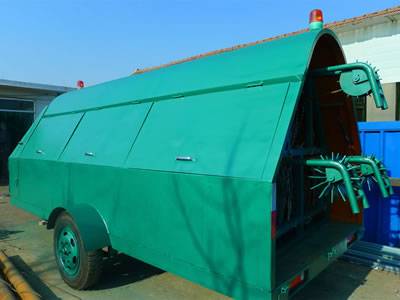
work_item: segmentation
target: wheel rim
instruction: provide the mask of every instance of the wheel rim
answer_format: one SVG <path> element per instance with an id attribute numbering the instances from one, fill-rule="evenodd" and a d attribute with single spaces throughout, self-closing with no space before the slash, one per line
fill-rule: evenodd
<path id="1" fill-rule="evenodd" d="M 57 247 L 56 252 L 57 258 L 63 271 L 69 276 L 73 276 L 77 274 L 79 270 L 80 261 L 79 254 L 79 247 L 77 238 L 75 232 L 69 226 L 62 228 L 59 233 L 57 239 Z"/>

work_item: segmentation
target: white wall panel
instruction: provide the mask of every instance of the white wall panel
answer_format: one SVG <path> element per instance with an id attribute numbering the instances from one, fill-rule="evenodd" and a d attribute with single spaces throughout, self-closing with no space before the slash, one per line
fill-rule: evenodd
<path id="1" fill-rule="evenodd" d="M 352 25 L 349 25 L 349 30 L 344 32 L 339 32 L 338 36 L 342 43 L 345 53 L 348 62 L 353 62 L 357 60 L 362 61 L 368 61 L 373 65 L 380 69 L 379 74 L 381 75 L 383 83 L 400 82 L 400 22 L 393 22 L 388 19 L 386 23 L 379 24 L 362 27 L 357 27 L 350 31 Z"/>

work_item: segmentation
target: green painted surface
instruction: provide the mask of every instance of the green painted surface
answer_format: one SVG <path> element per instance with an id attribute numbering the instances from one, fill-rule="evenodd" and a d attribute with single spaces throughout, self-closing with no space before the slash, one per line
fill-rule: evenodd
<path id="1" fill-rule="evenodd" d="M 358 62 L 346 64 L 324 67 L 324 68 L 313 70 L 313 75 L 319 75 L 323 74 L 328 75 L 340 75 L 340 86 L 346 94 L 354 96 L 360 96 L 372 94 L 373 95 L 376 107 L 384 110 L 388 108 L 387 102 L 385 98 L 377 69 L 366 63 Z"/>
<path id="2" fill-rule="evenodd" d="M 61 154 L 83 114 L 75 114 L 73 115 L 66 115 L 53 118 L 42 118 L 40 122 L 21 153 L 20 157 L 24 159 L 47 160 L 57 160 Z"/>
<path id="3" fill-rule="evenodd" d="M 359 164 L 360 170 L 360 174 L 362 177 L 362 184 L 367 183 L 368 188 L 371 189 L 371 184 L 376 184 L 381 192 L 382 196 L 386 198 L 393 194 L 393 189 L 390 183 L 390 179 L 386 168 L 381 161 L 377 159 L 373 156 L 368 157 L 358 156 L 351 156 L 346 159 L 351 163 Z"/>
<path id="4" fill-rule="evenodd" d="M 271 147 L 264 163 L 264 168 L 263 170 L 262 181 L 273 182 L 276 174 L 278 164 L 284 145 L 286 139 L 289 131 L 288 128 L 293 116 L 296 109 L 296 105 L 298 101 L 299 92 L 301 91 L 302 82 L 290 82 L 288 92 L 285 100 L 282 106 L 282 109 L 280 114 L 280 118 L 276 127 L 271 145 Z"/>
<path id="5" fill-rule="evenodd" d="M 80 256 L 78 244 L 78 241 L 74 232 L 70 227 L 64 227 L 60 232 L 57 238 L 56 249 L 56 254 L 58 261 L 59 259 L 60 264 L 63 268 L 63 270 L 67 275 L 74 278 L 79 271 L 80 261 Z"/>
<path id="6" fill-rule="evenodd" d="M 273 178 L 300 93 L 313 49 L 319 37 L 324 34 L 334 35 L 329 31 L 312 31 L 303 34 L 233 51 L 71 92 L 58 97 L 49 107 L 33 132 L 24 137 L 25 144 L 19 146 L 9 159 L 12 190 L 12 203 L 47 219 L 57 206 L 73 211 L 80 207 L 91 207 L 103 221 L 113 247 L 127 254 L 238 299 L 271 299 L 275 283 L 275 243 L 271 233 L 271 212 L 275 206 Z M 86 232 L 92 218 L 87 218 L 86 222 L 79 222 Z M 105 233 L 93 230 L 93 237 Z"/>
<path id="7" fill-rule="evenodd" d="M 260 178 L 262 174 L 265 160 L 270 147 L 288 89 L 288 83 L 282 83 L 253 88 L 187 97 L 183 100 L 169 100 L 155 103 L 149 116 L 141 131 L 127 162 L 127 167 L 134 168 L 225 176 L 253 178 Z M 178 161 L 178 157 L 191 157 L 193 161 Z M 156 140 L 163 147 L 153 147 Z"/>
<path id="8" fill-rule="evenodd" d="M 298 35 L 219 54 L 153 71 L 116 80 L 64 94 L 56 98 L 47 111 L 46 115 L 63 113 L 96 108 L 103 106 L 119 105 L 125 103 L 136 103 L 142 101 L 152 101 L 160 99 L 166 99 L 189 94 L 202 93 L 207 93 L 214 90 L 239 89 L 264 81 L 268 83 L 279 82 L 298 81 L 302 80 L 308 65 L 315 42 L 322 34 L 333 33 L 325 31 L 311 31 Z"/>
<path id="9" fill-rule="evenodd" d="M 67 162 L 74 162 L 88 164 L 108 165 L 115 166 L 121 166 L 125 160 L 138 133 L 151 105 L 150 103 L 139 105 L 131 105 L 87 112 L 80 123 L 65 149 L 60 160 Z"/>
<path id="10" fill-rule="evenodd" d="M 322 29 L 323 29 L 323 22 L 317 21 L 313 21 L 315 22 L 311 22 L 309 25 L 310 30 L 318 31 Z"/>
<path id="11" fill-rule="evenodd" d="M 326 174 L 321 176 L 325 177 L 323 182 L 313 187 L 315 188 L 322 184 L 327 184 L 323 190 L 320 195 L 320 196 L 329 188 L 332 183 L 333 186 L 335 182 L 335 178 L 334 174 L 336 173 L 338 178 L 338 182 L 342 182 L 344 191 L 345 191 L 350 203 L 351 209 L 354 214 L 360 213 L 360 209 L 358 205 L 358 196 L 357 192 L 362 192 L 362 197 L 366 199 L 364 194 L 361 188 L 357 189 L 354 187 L 354 183 L 351 181 L 359 178 L 355 177 L 352 177 L 348 167 L 335 160 L 325 159 L 310 159 L 306 161 L 306 166 L 316 167 L 316 169 L 321 168 L 325 168 L 322 170 L 326 170 Z M 338 188 L 338 192 L 342 193 L 340 188 Z M 333 197 L 331 197 L 331 201 L 333 201 Z M 345 200 L 346 198 L 342 199 Z"/>

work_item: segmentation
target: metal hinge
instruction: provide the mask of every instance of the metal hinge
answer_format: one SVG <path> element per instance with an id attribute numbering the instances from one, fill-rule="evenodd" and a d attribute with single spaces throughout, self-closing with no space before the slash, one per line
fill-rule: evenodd
<path id="1" fill-rule="evenodd" d="M 263 86 L 264 84 L 264 82 L 262 81 L 260 82 L 255 82 L 247 84 L 247 86 L 245 87 L 249 88 Z"/>

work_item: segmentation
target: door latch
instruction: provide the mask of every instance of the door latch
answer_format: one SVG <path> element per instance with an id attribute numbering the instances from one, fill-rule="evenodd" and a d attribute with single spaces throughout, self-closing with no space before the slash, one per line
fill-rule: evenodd
<path id="1" fill-rule="evenodd" d="M 192 161 L 192 162 L 196 160 L 192 157 L 190 156 L 177 156 L 176 159 L 178 161 Z"/>

